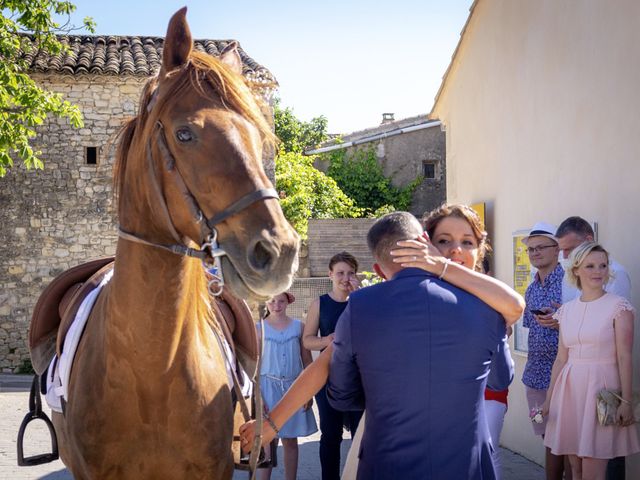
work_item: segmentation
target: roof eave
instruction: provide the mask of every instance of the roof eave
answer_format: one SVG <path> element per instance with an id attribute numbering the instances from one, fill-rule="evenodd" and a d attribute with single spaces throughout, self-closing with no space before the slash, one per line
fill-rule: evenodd
<path id="1" fill-rule="evenodd" d="M 451 72 L 453 65 L 457 58 L 469 24 L 475 10 L 476 6 L 480 0 L 474 0 L 469 9 L 469 14 L 465 23 L 461 31 L 459 40 L 453 53 L 449 64 L 442 78 L 442 81 L 435 97 L 432 109 L 428 114 L 428 118 L 433 120 L 439 118 L 436 114 L 437 107 L 445 89 L 447 81 Z"/>

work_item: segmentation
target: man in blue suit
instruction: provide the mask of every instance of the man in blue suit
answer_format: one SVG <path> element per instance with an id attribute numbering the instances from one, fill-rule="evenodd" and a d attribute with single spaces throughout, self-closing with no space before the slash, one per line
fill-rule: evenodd
<path id="1" fill-rule="evenodd" d="M 493 448 L 485 419 L 483 394 L 490 375 L 490 388 L 501 390 L 507 388 L 513 377 L 513 365 L 506 342 L 506 328 L 502 316 L 474 296 L 420 269 L 403 267 L 394 263 L 389 254 L 398 241 L 416 238 L 423 233 L 419 222 L 408 212 L 394 212 L 379 219 L 369 231 L 367 241 L 376 261 L 375 270 L 391 280 L 354 292 L 350 297 L 348 306 L 337 323 L 327 394 L 332 407 L 344 411 L 366 409 L 366 422 L 359 455 L 358 479 L 412 479 L 455 480 L 496 478 L 492 457 Z"/>

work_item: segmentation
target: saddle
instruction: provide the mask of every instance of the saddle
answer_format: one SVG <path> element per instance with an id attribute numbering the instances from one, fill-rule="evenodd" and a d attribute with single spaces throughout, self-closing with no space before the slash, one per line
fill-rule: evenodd
<path id="1" fill-rule="evenodd" d="M 75 266 L 59 275 L 48 285 L 40 296 L 35 306 L 30 325 L 28 340 L 33 367 L 38 375 L 42 375 L 47 369 L 56 351 L 60 354 L 64 343 L 64 339 L 82 301 L 100 282 L 113 267 L 114 257 L 106 257 Z M 216 301 L 212 303 L 219 326 L 232 350 L 247 373 L 251 376 L 255 373 L 259 352 L 256 330 L 250 311 L 245 301 L 233 296 L 225 289 L 220 297 L 213 297 Z"/>
<path id="2" fill-rule="evenodd" d="M 64 336 L 69 327 L 73 317 L 69 321 L 69 316 L 64 313 L 75 302 L 74 315 L 83 299 L 91 289 L 87 281 L 95 274 L 113 263 L 113 257 L 105 257 L 73 267 L 59 275 L 44 289 L 35 306 L 30 325 L 28 341 L 33 367 L 37 375 L 42 375 L 47 369 L 59 345 L 63 344 Z M 97 283 L 91 282 L 95 288 Z"/>

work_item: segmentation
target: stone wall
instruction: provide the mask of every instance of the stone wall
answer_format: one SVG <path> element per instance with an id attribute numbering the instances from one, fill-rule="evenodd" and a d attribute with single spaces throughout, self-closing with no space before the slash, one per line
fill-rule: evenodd
<path id="1" fill-rule="evenodd" d="M 0 368 L 3 372 L 16 370 L 28 357 L 26 337 L 33 306 L 41 292 L 52 279 L 64 270 L 89 259 L 114 254 L 116 241 L 111 181 L 114 152 L 110 145 L 123 121 L 136 113 L 139 96 L 144 79 L 98 76 L 69 77 L 33 75 L 37 82 L 46 88 L 62 93 L 71 101 L 79 105 L 84 113 L 85 127 L 80 129 L 72 129 L 66 120 L 52 118 L 39 129 L 34 143 L 41 152 L 45 166 L 44 170 L 27 171 L 21 166 L 14 167 L 0 182 L 0 222 L 3 227 L 0 233 L 0 241 L 4 247 L 0 251 Z M 86 164 L 86 147 L 97 147 L 97 165 Z"/>
<path id="2" fill-rule="evenodd" d="M 308 233 L 308 261 L 311 277 L 325 277 L 328 273 L 328 264 L 331 257 L 340 251 L 347 251 L 355 256 L 359 263 L 359 271 L 372 271 L 374 262 L 366 243 L 366 236 L 369 229 L 376 219 L 310 219 Z"/>
<path id="3" fill-rule="evenodd" d="M 310 304 L 317 297 L 330 291 L 332 287 L 331 281 L 328 276 L 328 264 L 331 257 L 338 252 L 345 250 L 353 254 L 357 259 L 360 265 L 359 271 L 372 271 L 373 259 L 369 252 L 366 242 L 366 234 L 375 219 L 309 219 L 308 239 L 301 244 L 298 273 L 289 291 L 295 295 L 296 299 L 295 303 L 289 306 L 287 311 L 290 316 L 304 320 Z"/>

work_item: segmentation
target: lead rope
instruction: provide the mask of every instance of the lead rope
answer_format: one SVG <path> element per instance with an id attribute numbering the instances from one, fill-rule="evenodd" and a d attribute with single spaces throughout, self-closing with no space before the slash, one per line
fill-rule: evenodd
<path id="1" fill-rule="evenodd" d="M 264 339 L 265 335 L 264 326 L 264 320 L 260 317 L 260 329 L 261 333 L 260 337 L 259 352 L 255 371 L 252 380 L 255 387 L 254 396 L 256 428 L 256 432 L 251 451 L 249 464 L 250 466 L 250 476 L 251 480 L 255 479 L 255 473 L 261 447 L 263 432 L 263 400 L 261 395 L 261 391 L 259 378 L 261 369 L 261 364 L 264 348 Z M 269 460 L 273 463 L 273 457 Z"/>
<path id="2" fill-rule="evenodd" d="M 259 375 L 261 364 L 263 345 L 263 340 L 261 340 L 260 349 L 256 365 L 256 371 L 250 379 L 254 386 L 254 395 L 256 422 L 256 433 L 249 457 L 249 479 L 255 480 L 257 465 L 261 448 L 263 427 L 262 410 L 263 406 L 259 379 L 256 379 Z M 250 411 L 241 389 L 239 379 L 237 375 L 234 363 L 229 356 L 229 351 L 223 346 L 221 334 L 214 328 L 215 336 L 231 373 L 233 384 L 233 389 L 239 402 L 242 415 L 245 422 L 252 420 Z M 240 446 L 240 455 L 242 458 L 242 446 Z M 262 319 L 261 322 L 261 329 L 263 328 Z"/>

